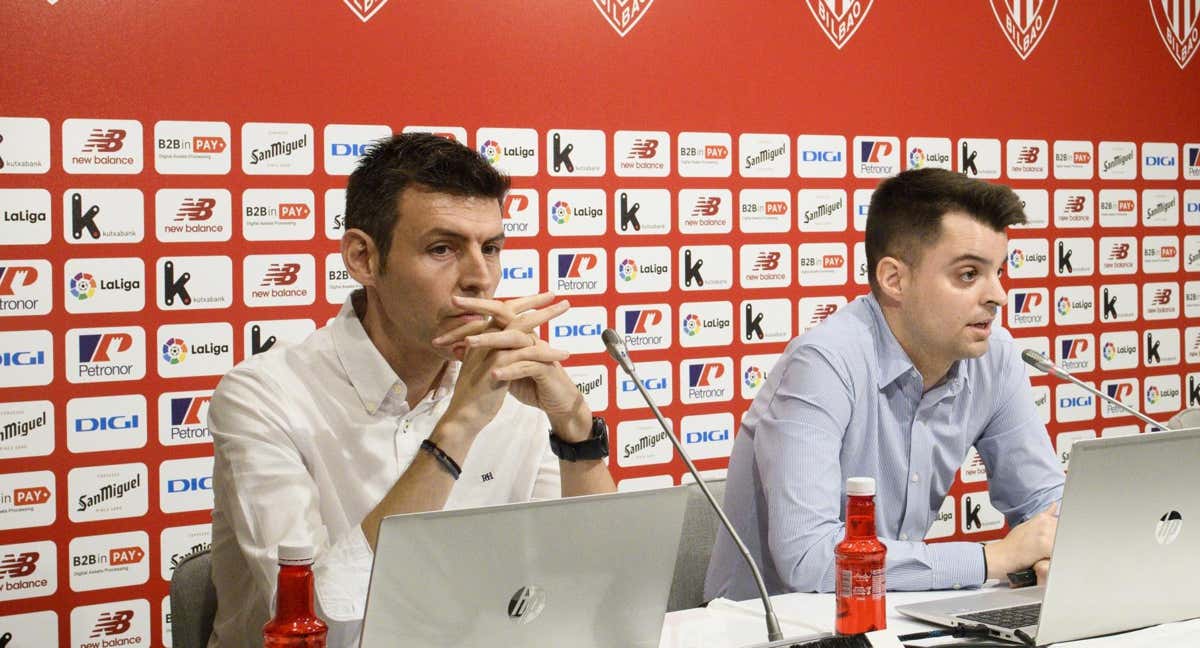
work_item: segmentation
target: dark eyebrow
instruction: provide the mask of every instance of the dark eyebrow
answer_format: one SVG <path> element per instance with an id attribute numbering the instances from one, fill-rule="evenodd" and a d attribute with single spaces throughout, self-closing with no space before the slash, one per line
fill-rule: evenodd
<path id="1" fill-rule="evenodd" d="M 427 239 L 438 238 L 449 238 L 458 241 L 464 241 L 468 239 L 460 232 L 445 228 L 436 228 L 426 231 L 423 237 Z M 502 231 L 501 233 L 484 241 L 485 244 L 502 244 L 507 237 Z"/>
<path id="2" fill-rule="evenodd" d="M 970 253 L 967 253 L 960 255 L 951 261 L 950 265 L 956 265 L 965 261 L 973 261 L 982 265 L 990 265 L 992 261 L 979 255 Z"/>

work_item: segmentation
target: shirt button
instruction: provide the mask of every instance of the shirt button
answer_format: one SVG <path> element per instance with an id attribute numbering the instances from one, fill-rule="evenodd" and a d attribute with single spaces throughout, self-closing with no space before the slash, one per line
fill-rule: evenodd
<path id="1" fill-rule="evenodd" d="M 961 584 L 957 583 L 954 583 L 952 587 L 952 588 L 956 590 L 961 589 Z"/>
<path id="2" fill-rule="evenodd" d="M 902 541 L 906 541 L 909 539 L 907 534 L 903 534 L 903 532 L 900 536 L 900 538 Z"/>
<path id="3" fill-rule="evenodd" d="M 919 482 L 919 474 L 914 472 L 911 476 L 911 480 L 914 484 L 915 483 Z"/>

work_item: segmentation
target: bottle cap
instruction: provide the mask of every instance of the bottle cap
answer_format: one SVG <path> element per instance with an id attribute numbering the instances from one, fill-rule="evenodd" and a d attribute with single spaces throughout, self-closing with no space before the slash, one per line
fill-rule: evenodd
<path id="1" fill-rule="evenodd" d="M 309 545 L 280 544 L 278 547 L 278 563 L 282 565 L 308 565 L 313 563 L 314 557 L 314 553 L 313 548 Z"/>
<path id="2" fill-rule="evenodd" d="M 876 487 L 874 478 L 868 477 L 852 477 L 847 479 L 846 484 L 847 495 L 852 496 L 871 496 L 875 495 Z"/>

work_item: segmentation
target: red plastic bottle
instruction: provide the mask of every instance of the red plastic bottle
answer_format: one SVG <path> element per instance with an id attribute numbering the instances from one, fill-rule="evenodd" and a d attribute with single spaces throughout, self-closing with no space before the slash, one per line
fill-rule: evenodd
<path id="1" fill-rule="evenodd" d="M 867 477 L 854 477 L 847 480 L 846 534 L 835 550 L 836 584 L 836 609 L 835 630 L 840 635 L 857 634 L 886 628 L 886 589 L 885 568 L 886 546 L 876 537 L 875 522 L 875 480 Z"/>
<path id="2" fill-rule="evenodd" d="M 277 587 L 275 616 L 263 627 L 264 648 L 325 648 L 328 629 L 326 624 L 315 614 L 313 601 L 314 591 L 314 578 L 312 570 L 314 555 L 313 549 L 309 546 L 279 545 L 278 550 L 279 573 Z"/>

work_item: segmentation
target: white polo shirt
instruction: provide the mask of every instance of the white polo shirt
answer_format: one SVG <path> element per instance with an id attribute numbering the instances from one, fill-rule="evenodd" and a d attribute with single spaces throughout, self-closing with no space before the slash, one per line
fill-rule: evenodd
<path id="1" fill-rule="evenodd" d="M 358 645 L 373 555 L 359 524 L 398 480 L 448 407 L 460 365 L 452 362 L 435 392 L 411 410 L 406 402 L 407 388 L 369 340 L 348 298 L 336 318 L 300 344 L 274 349 L 246 360 L 223 377 L 210 403 L 208 422 L 214 442 L 213 576 L 219 603 L 210 646 L 262 646 L 261 630 L 273 607 L 277 575 L 276 548 L 281 543 L 314 545 L 315 596 L 318 614 L 330 624 L 329 647 Z M 508 396 L 496 418 L 479 433 L 462 465 L 462 475 L 453 487 L 445 508 L 452 509 L 560 497 L 559 461 L 548 449 L 549 424 L 545 414 Z"/>

